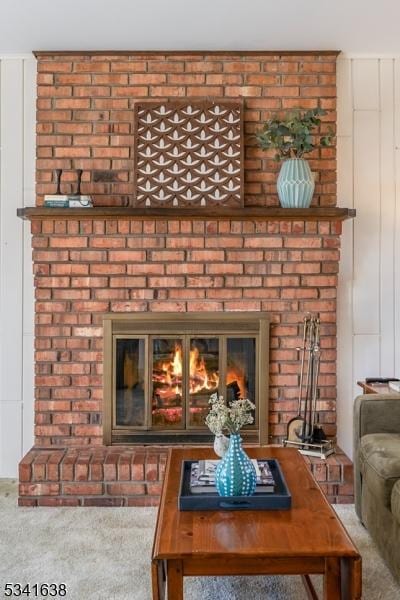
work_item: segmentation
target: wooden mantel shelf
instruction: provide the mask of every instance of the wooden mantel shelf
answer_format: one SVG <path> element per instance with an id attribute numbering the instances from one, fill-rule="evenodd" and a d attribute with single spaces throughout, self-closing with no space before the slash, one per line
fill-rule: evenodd
<path id="1" fill-rule="evenodd" d="M 341 221 L 356 217 L 356 210 L 347 208 L 328 208 L 320 207 L 304 209 L 298 209 L 275 207 L 266 207 L 222 208 L 218 207 L 196 208 L 142 208 L 118 207 L 72 208 L 59 208 L 28 207 L 17 209 L 17 215 L 24 220 L 63 219 L 103 219 L 169 219 L 176 220 L 195 219 L 208 220 L 213 219 L 222 220 L 226 219 L 233 220 L 250 220 L 255 219 L 266 220 L 315 221 L 319 220 L 328 221 Z"/>

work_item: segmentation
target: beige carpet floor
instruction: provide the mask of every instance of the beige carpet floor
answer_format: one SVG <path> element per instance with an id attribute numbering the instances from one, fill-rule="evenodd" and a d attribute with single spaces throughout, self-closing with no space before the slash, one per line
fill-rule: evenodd
<path id="1" fill-rule="evenodd" d="M 0 598 L 4 598 L 3 591 L 5 582 L 32 583 L 65 583 L 67 587 L 67 600 L 151 600 L 150 573 L 150 557 L 156 513 L 155 508 L 18 508 L 16 504 L 17 490 L 16 481 L 0 480 Z M 190 578 L 185 579 L 185 600 L 306 600 L 300 577 L 280 577 Z M 376 550 L 368 534 L 358 521 L 351 505 L 337 506 L 337 511 L 363 557 L 363 599 L 368 600 L 394 600 L 400 598 L 400 590 Z M 320 589 L 321 578 L 316 577 L 315 581 Z"/>

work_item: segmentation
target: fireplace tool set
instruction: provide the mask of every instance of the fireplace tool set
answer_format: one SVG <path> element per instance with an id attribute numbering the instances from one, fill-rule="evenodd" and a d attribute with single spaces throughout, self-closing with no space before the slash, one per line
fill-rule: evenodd
<path id="1" fill-rule="evenodd" d="M 303 322 L 303 330 L 302 347 L 298 348 L 300 355 L 300 375 L 297 416 L 290 420 L 287 426 L 287 438 L 284 442 L 284 446 L 296 447 L 303 454 L 325 458 L 334 452 L 333 443 L 327 440 L 324 431 L 317 421 L 318 382 L 320 367 L 320 320 L 318 315 L 305 315 Z"/>

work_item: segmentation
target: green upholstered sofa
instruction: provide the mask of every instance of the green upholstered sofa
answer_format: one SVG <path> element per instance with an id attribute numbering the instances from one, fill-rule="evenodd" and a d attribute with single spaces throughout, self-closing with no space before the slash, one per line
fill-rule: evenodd
<path id="1" fill-rule="evenodd" d="M 384 558 L 397 580 L 400 581 L 400 394 L 368 394 L 357 397 L 354 406 L 354 463 L 355 485 L 355 504 L 358 517 L 368 530 Z"/>

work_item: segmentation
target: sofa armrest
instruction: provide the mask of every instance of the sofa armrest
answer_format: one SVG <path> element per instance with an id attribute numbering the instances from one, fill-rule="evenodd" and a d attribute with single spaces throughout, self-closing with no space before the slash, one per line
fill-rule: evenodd
<path id="1" fill-rule="evenodd" d="M 359 440 L 362 436 L 372 433 L 400 433 L 400 393 L 394 393 L 392 394 L 366 394 L 358 396 L 355 400 L 354 407 L 354 441 Z"/>
<path id="2" fill-rule="evenodd" d="M 360 469 L 359 446 L 361 438 L 366 434 L 379 433 L 400 433 L 400 393 L 394 393 L 392 394 L 366 394 L 358 396 L 355 400 L 353 414 L 353 433 L 354 455 L 355 505 L 356 511 L 361 521 L 362 520 L 361 507 L 361 491 L 362 481 Z"/>

